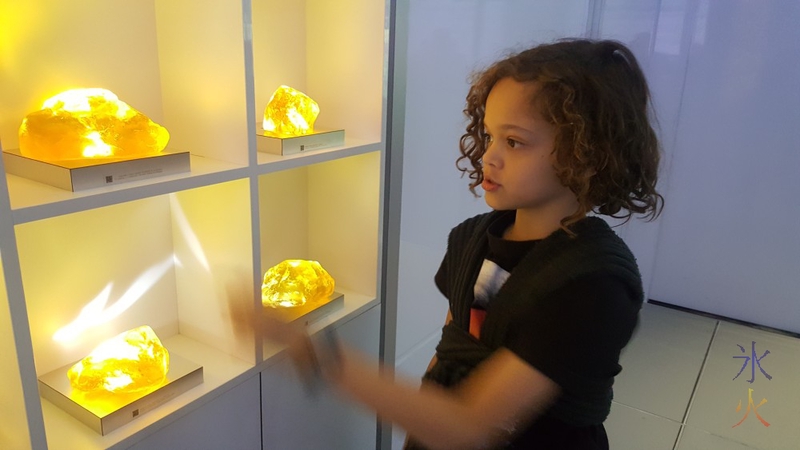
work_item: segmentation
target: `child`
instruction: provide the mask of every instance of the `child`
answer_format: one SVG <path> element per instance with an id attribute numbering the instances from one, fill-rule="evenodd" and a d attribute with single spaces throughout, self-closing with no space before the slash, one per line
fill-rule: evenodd
<path id="1" fill-rule="evenodd" d="M 460 141 L 459 170 L 468 174 L 472 193 L 481 185 L 487 203 L 494 211 L 468 219 L 450 231 L 447 250 L 434 281 L 451 305 L 440 342 L 420 390 L 375 373 L 366 362 L 325 333 L 312 337 L 274 323 L 269 332 L 288 345 L 303 373 L 318 373 L 346 393 L 375 410 L 382 419 L 394 422 L 408 432 L 407 449 L 513 448 L 518 449 L 609 449 L 603 423 L 610 410 L 614 377 L 620 372 L 619 355 L 634 330 L 643 298 L 641 279 L 633 254 L 602 219 L 588 216 L 591 212 L 628 219 L 636 212 L 654 220 L 664 203 L 655 189 L 659 159 L 658 141 L 648 119 L 649 90 L 634 55 L 623 45 L 613 41 L 565 40 L 527 50 L 497 62 L 476 77 L 468 95 L 465 113 L 470 121 Z"/>

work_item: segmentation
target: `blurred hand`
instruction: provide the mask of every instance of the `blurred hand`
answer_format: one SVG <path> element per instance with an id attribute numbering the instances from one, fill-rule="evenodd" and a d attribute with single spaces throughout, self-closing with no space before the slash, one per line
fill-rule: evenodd
<path id="1" fill-rule="evenodd" d="M 342 374 L 343 356 L 343 349 L 332 327 L 328 327 L 310 337 L 305 328 L 300 322 L 288 323 L 283 320 L 276 314 L 267 313 L 265 319 L 265 334 L 267 338 L 275 342 L 286 346 L 288 355 L 291 359 L 308 393 L 315 395 L 323 381 L 337 381 Z"/>
<path id="2" fill-rule="evenodd" d="M 276 343 L 290 347 L 299 340 L 308 337 L 304 326 L 298 323 L 286 322 L 273 308 L 265 307 L 263 317 L 263 328 L 265 337 Z"/>

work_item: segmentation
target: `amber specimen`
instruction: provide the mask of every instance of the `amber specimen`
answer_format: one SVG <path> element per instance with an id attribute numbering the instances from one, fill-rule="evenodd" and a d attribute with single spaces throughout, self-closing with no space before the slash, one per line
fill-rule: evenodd
<path id="1" fill-rule="evenodd" d="M 70 368 L 67 374 L 72 388 L 87 393 L 133 393 L 147 390 L 156 387 L 165 381 L 169 366 L 169 353 L 149 326 L 144 325 L 122 333 L 101 343 L 87 356 Z"/>
<path id="2" fill-rule="evenodd" d="M 110 157 L 125 158 L 157 155 L 165 148 L 169 140 L 168 131 L 122 101 L 109 90 L 98 88 L 68 90 L 46 100 L 40 110 L 30 113 L 24 118 L 19 130 L 20 153 L 24 156 L 43 161 L 52 161 Z"/>
<path id="3" fill-rule="evenodd" d="M 263 129 L 265 133 L 281 137 L 290 137 L 313 133 L 313 127 L 320 110 L 318 104 L 306 94 L 282 84 L 272 95 L 265 109 L 263 121 Z"/>
<path id="4" fill-rule="evenodd" d="M 317 261 L 299 260 L 286 260 L 266 271 L 262 286 L 262 302 L 265 306 L 276 307 L 295 307 L 325 299 L 333 293 L 335 284 L 333 279 L 328 273 Z"/>

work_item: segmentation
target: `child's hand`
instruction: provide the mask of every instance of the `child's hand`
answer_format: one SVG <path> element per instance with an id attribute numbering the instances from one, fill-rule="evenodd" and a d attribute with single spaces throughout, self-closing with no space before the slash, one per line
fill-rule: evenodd
<path id="1" fill-rule="evenodd" d="M 296 323 L 288 323 L 282 320 L 278 315 L 267 312 L 264 318 L 264 333 L 267 338 L 279 344 L 286 345 L 288 353 L 306 388 L 311 393 L 315 393 L 322 378 L 335 378 L 339 374 L 341 359 L 339 344 L 332 329 L 328 328 L 321 331 L 313 336 L 309 336 L 304 327 Z"/>
<path id="2" fill-rule="evenodd" d="M 264 336 L 275 343 L 291 347 L 297 340 L 307 336 L 303 326 L 298 324 L 284 321 L 277 311 L 271 308 L 265 307 L 263 316 Z"/>

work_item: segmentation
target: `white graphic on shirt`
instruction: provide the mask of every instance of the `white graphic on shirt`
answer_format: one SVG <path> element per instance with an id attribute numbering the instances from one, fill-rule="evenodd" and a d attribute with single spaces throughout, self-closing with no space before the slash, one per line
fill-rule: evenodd
<path id="1" fill-rule="evenodd" d="M 510 275 L 511 274 L 492 261 L 485 259 L 481 268 L 474 287 L 474 301 L 473 305 L 484 309 L 488 306 L 489 302 L 497 293 Z"/>

